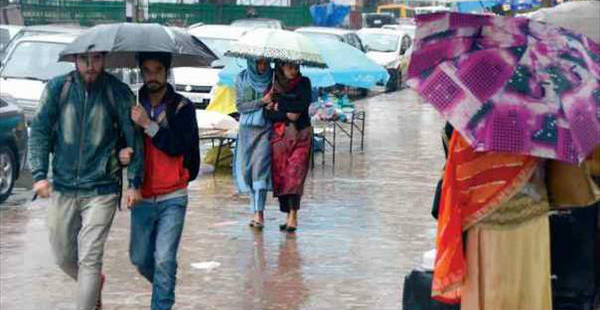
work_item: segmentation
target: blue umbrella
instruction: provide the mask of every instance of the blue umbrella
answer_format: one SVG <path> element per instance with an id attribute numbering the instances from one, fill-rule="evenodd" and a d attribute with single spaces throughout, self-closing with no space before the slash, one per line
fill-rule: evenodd
<path id="1" fill-rule="evenodd" d="M 304 67 L 301 68 L 302 74 L 310 78 L 313 87 L 328 87 L 337 84 L 341 84 L 347 86 L 361 88 L 372 88 L 376 83 L 381 81 L 385 84 L 389 76 L 386 70 L 371 60 L 361 51 L 349 45 L 339 41 L 326 38 L 316 38 L 311 40 L 319 49 L 322 57 L 328 67 L 324 69 Z M 246 68 L 246 60 L 234 59 L 232 60 L 226 60 L 226 66 L 219 74 L 219 83 L 228 86 L 233 86 L 235 82 L 235 78 L 239 72 Z"/>

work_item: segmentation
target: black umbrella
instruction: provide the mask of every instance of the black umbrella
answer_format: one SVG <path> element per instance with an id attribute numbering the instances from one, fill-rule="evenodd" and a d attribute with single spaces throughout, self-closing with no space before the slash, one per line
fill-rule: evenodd
<path id="1" fill-rule="evenodd" d="M 136 52 L 167 52 L 173 55 L 172 67 L 195 66 L 209 66 L 217 57 L 207 46 L 198 39 L 180 30 L 156 24 L 118 23 L 120 24 L 111 24 L 99 25 L 89 29 L 78 37 L 62 51 L 59 57 L 59 61 L 75 62 L 75 55 L 93 52 L 107 52 L 106 63 L 107 68 L 137 67 Z"/>

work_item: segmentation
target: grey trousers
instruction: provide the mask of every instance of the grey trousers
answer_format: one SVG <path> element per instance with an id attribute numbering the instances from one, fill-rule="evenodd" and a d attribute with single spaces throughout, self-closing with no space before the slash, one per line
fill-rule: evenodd
<path id="1" fill-rule="evenodd" d="M 82 198 L 54 192 L 51 198 L 51 204 L 48 210 L 48 223 L 50 244 L 57 264 L 65 273 L 78 282 L 77 301 L 77 310 L 93 310 L 96 306 L 99 291 L 104 245 L 116 211 L 118 200 L 118 195 L 114 194 Z"/>

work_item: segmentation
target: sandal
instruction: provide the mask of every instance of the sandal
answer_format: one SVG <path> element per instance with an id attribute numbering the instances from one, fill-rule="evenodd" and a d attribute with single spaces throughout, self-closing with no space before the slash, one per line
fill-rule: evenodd
<path id="1" fill-rule="evenodd" d="M 249 222 L 249 226 L 253 228 L 262 229 L 264 228 L 264 224 L 254 220 L 251 220 L 250 224 Z"/>
<path id="2" fill-rule="evenodd" d="M 281 231 L 283 231 L 287 230 L 287 224 L 280 224 L 279 227 Z"/>
<path id="3" fill-rule="evenodd" d="M 292 233 L 296 231 L 297 229 L 297 227 L 289 226 L 287 226 L 286 231 Z"/>

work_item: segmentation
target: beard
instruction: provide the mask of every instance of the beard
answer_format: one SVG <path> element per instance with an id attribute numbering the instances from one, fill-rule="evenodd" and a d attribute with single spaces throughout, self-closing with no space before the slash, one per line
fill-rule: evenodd
<path id="1" fill-rule="evenodd" d="M 84 81 L 87 84 L 91 84 L 95 82 L 98 78 L 99 76 L 99 72 L 95 71 L 89 71 L 82 74 Z"/>
<path id="2" fill-rule="evenodd" d="M 166 83 L 161 83 L 156 81 L 152 81 L 147 83 L 147 89 L 152 93 L 156 93 L 161 91 L 166 87 Z"/>

